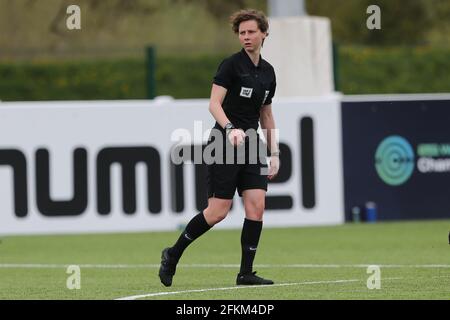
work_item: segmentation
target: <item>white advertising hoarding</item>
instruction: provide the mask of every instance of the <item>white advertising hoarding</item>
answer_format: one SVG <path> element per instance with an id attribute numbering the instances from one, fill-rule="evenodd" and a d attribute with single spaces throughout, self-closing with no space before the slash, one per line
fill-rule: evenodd
<path id="1" fill-rule="evenodd" d="M 42 234 L 173 230 L 186 223 L 202 209 L 202 204 L 206 203 L 205 182 L 194 164 L 185 164 L 175 169 L 170 156 L 172 148 L 178 143 L 173 137 L 174 132 L 181 129 L 191 135 L 193 144 L 200 146 L 205 143 L 214 121 L 208 110 L 208 100 L 183 100 L 158 99 L 151 101 L 84 101 L 62 102 L 20 102 L 0 103 L 0 234 Z M 274 100 L 273 109 L 282 149 L 280 181 L 269 184 L 264 222 L 265 227 L 339 224 L 344 222 L 343 202 L 341 140 L 340 99 L 338 95 L 316 98 L 289 98 Z M 244 216 L 243 204 L 236 192 L 232 209 L 227 218 L 215 228 L 230 228 L 241 227 Z M 312 154 L 302 155 L 302 151 L 310 150 Z M 309 133 L 302 138 L 302 129 Z"/>

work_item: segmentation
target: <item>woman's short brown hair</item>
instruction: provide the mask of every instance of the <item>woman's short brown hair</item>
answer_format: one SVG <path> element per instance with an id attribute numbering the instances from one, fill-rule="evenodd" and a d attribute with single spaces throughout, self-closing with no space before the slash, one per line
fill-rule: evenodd
<path id="1" fill-rule="evenodd" d="M 239 26 L 241 22 L 252 20 L 256 21 L 259 29 L 264 33 L 268 31 L 269 26 L 267 18 L 263 12 L 253 9 L 244 9 L 234 13 L 230 18 L 231 26 L 232 24 L 232 29 L 235 33 L 239 33 Z"/>

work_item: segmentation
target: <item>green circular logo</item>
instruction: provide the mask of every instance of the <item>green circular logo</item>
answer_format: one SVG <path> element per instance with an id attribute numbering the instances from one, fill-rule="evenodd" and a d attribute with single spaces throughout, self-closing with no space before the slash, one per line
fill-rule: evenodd
<path id="1" fill-rule="evenodd" d="M 398 186 L 406 182 L 411 176 L 414 170 L 414 152 L 412 146 L 407 140 L 400 136 L 389 136 L 381 142 L 376 151 L 375 158 L 375 164 L 376 170 L 379 176 L 387 185 Z"/>

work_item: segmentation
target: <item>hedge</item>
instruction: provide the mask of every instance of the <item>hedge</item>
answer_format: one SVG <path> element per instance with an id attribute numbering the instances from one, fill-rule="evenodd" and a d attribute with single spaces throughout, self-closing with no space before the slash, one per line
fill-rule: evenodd
<path id="1" fill-rule="evenodd" d="M 385 48 L 355 47 L 343 47 L 339 50 L 339 77 L 338 84 L 340 91 L 346 94 L 370 94 L 393 93 L 427 93 L 450 92 L 450 48 L 429 48 L 423 47 L 403 48 Z"/>
<path id="2" fill-rule="evenodd" d="M 144 59 L 119 59 L 121 60 L 54 62 L 30 62 L 12 63 L 0 62 L 0 100 L 7 101 L 60 100 L 77 100 L 142 99 L 146 98 L 146 64 Z M 450 92 L 450 49 L 416 48 L 379 48 L 357 47 L 340 47 L 338 55 L 338 89 L 345 94 L 407 93 Z M 181 56 L 161 56 L 156 59 L 156 95 L 170 95 L 176 98 L 207 98 L 210 93 L 211 81 L 223 56 L 216 55 L 189 57 Z"/>

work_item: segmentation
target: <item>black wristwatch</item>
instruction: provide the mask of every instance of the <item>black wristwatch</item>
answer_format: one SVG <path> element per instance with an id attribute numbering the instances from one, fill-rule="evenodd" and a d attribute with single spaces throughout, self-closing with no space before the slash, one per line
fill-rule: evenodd
<path id="1" fill-rule="evenodd" d="M 226 132 L 226 134 L 227 136 L 229 132 L 233 129 L 235 129 L 235 126 L 230 122 L 226 124 L 224 128 Z"/>

